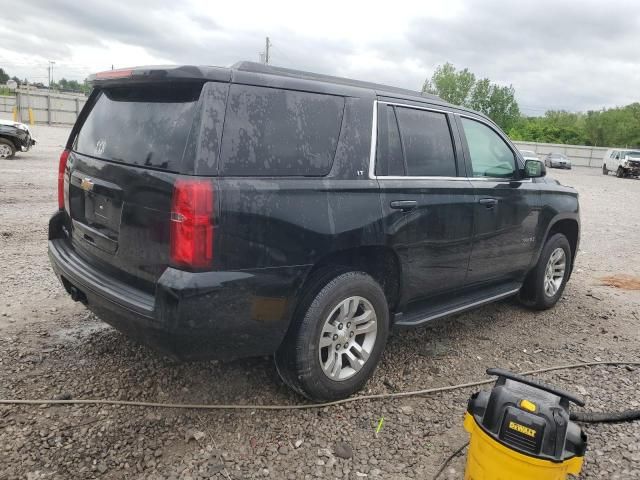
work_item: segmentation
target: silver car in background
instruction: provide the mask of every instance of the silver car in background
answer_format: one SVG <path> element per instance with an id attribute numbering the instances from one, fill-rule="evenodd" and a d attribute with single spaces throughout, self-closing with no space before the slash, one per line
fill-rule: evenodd
<path id="1" fill-rule="evenodd" d="M 571 160 L 565 155 L 561 153 L 548 153 L 545 158 L 544 164 L 551 168 L 556 168 L 571 169 L 572 167 Z"/>

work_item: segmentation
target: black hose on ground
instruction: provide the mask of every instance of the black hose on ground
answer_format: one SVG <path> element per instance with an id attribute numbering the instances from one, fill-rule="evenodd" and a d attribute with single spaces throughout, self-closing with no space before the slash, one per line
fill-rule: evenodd
<path id="1" fill-rule="evenodd" d="M 574 412 L 570 413 L 570 419 L 573 421 L 585 423 L 614 423 L 635 421 L 640 419 L 640 409 L 635 410 L 628 410 L 620 412 Z"/>

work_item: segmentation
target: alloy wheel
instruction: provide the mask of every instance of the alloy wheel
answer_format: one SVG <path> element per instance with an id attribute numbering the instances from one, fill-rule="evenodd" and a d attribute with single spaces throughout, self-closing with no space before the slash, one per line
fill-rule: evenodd
<path id="1" fill-rule="evenodd" d="M 11 156 L 12 154 L 12 150 L 10 146 L 5 144 L 0 144 L 0 158 L 7 158 Z"/>
<path id="2" fill-rule="evenodd" d="M 544 280 L 544 292 L 548 297 L 552 297 L 557 293 L 563 283 L 566 266 L 566 256 L 563 248 L 557 247 L 552 253 L 546 266 Z"/>
<path id="3" fill-rule="evenodd" d="M 319 340 L 319 359 L 321 367 L 326 376 L 335 381 L 345 381 L 360 371 L 367 361 L 375 345 L 378 327 L 376 313 L 371 303 L 365 298 L 358 296 L 351 296 L 340 302 L 331 312 L 325 320 Z"/>

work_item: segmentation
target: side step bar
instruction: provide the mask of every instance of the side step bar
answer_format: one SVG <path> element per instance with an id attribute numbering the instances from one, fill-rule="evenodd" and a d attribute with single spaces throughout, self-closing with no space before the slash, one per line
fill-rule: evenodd
<path id="1" fill-rule="evenodd" d="M 459 313 L 512 296 L 518 293 L 521 287 L 520 283 L 510 283 L 490 290 L 482 290 L 470 295 L 461 298 L 456 297 L 446 303 L 434 301 L 427 303 L 425 307 L 420 309 L 415 309 L 409 312 L 396 314 L 394 318 L 394 325 L 400 327 L 412 327 L 422 325 L 428 322 L 447 316 Z"/>

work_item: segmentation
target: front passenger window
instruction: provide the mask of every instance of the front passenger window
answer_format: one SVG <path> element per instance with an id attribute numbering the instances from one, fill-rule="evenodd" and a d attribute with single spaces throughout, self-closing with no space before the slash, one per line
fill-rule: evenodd
<path id="1" fill-rule="evenodd" d="M 467 141 L 474 178 L 476 177 L 510 178 L 514 176 L 515 170 L 515 158 L 512 151 L 501 137 L 489 127 L 477 121 L 466 118 L 461 118 L 465 136 Z"/>

